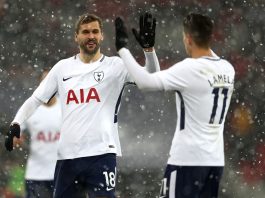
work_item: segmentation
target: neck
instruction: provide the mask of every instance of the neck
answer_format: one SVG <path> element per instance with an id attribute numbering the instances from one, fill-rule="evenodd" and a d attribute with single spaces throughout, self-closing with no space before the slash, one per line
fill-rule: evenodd
<path id="1" fill-rule="evenodd" d="M 213 56 L 211 52 L 210 48 L 205 48 L 207 49 L 201 48 L 197 48 L 191 51 L 191 57 L 194 58 L 199 58 L 203 56 L 207 56 L 211 57 Z"/>
<path id="2" fill-rule="evenodd" d="M 99 50 L 94 54 L 90 54 L 84 53 L 81 49 L 80 51 L 80 56 L 79 56 L 82 62 L 87 63 L 92 63 L 98 60 L 101 56 L 100 50 Z"/>

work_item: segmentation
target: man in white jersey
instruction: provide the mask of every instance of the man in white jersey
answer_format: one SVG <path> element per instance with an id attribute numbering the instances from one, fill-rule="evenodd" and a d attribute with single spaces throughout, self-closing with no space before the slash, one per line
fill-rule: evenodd
<path id="1" fill-rule="evenodd" d="M 26 171 L 25 176 L 26 198 L 53 198 L 53 182 L 56 162 L 57 160 L 57 152 L 58 142 L 60 135 L 60 130 L 62 121 L 61 110 L 60 104 L 55 95 L 48 103 L 40 106 L 37 109 L 29 119 L 23 124 L 21 128 L 27 130 L 28 134 L 30 138 L 30 146 L 29 155 L 27 160 Z M 48 70 L 45 70 L 40 77 L 42 81 L 48 73 Z M 25 137 L 28 135 L 24 132 L 23 135 Z"/>
<path id="2" fill-rule="evenodd" d="M 191 57 L 185 59 L 166 70 L 150 74 L 141 68 L 126 48 L 128 37 L 126 33 L 126 29 L 121 18 L 117 18 L 115 22 L 116 28 L 116 45 L 118 53 L 124 61 L 126 67 L 140 89 L 153 90 L 171 90 L 176 92 L 177 124 L 163 181 L 160 198 L 216 198 L 218 195 L 218 190 L 224 164 L 224 148 L 223 137 L 224 123 L 234 86 L 234 77 L 235 73 L 234 69 L 230 63 L 214 54 L 210 48 L 210 43 L 213 30 L 213 22 L 209 17 L 199 14 L 191 13 L 184 18 L 183 25 L 184 29 L 183 34 L 183 40 L 187 54 Z"/>
<path id="3" fill-rule="evenodd" d="M 33 94 L 22 106 L 16 115 L 11 125 L 5 141 L 6 148 L 11 151 L 13 148 L 13 136 L 19 137 L 20 131 L 19 125 L 25 121 L 36 109 L 41 103 L 47 103 L 52 96 L 58 92 L 62 108 L 62 114 L 63 118 L 61 130 L 61 134 L 58 147 L 58 159 L 55 172 L 55 187 L 54 198 L 62 198 L 85 197 L 88 193 L 90 198 L 113 198 L 115 190 L 116 170 L 116 155 L 121 155 L 121 151 L 118 134 L 117 115 L 121 99 L 121 95 L 125 85 L 130 82 L 129 76 L 122 60 L 118 57 L 107 57 L 100 52 L 100 45 L 103 39 L 102 22 L 100 18 L 92 14 L 83 14 L 76 23 L 75 36 L 75 40 L 79 46 L 80 53 L 72 57 L 59 61 L 51 70 L 47 76 Z M 150 73 L 159 70 L 159 66 L 157 58 L 153 48 L 155 40 L 155 19 L 151 18 L 149 14 L 145 14 L 141 21 L 140 32 L 134 31 L 137 40 L 144 49 L 146 60 L 146 68 Z"/>

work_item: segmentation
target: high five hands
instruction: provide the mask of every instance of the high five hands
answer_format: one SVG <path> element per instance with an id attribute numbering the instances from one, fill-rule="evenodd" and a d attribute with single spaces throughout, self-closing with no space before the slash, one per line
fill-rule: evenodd
<path id="1" fill-rule="evenodd" d="M 137 41 L 141 46 L 141 47 L 145 49 L 149 48 L 153 48 L 155 43 L 155 36 L 156 22 L 156 18 L 153 17 L 151 13 L 147 12 L 146 13 L 141 15 L 139 21 L 139 31 L 138 31 L 134 28 L 133 27 L 132 31 Z M 128 35 L 126 26 L 124 25 L 124 21 L 119 17 L 118 16 L 115 20 L 116 39 L 116 43 L 115 41 L 117 51 L 118 51 L 122 48 L 127 46 L 128 42 Z"/>

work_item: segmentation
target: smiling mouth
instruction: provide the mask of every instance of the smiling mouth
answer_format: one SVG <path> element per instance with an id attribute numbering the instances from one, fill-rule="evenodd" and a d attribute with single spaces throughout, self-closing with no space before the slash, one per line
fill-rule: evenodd
<path id="1" fill-rule="evenodd" d="M 85 53 L 90 54 L 94 54 L 98 51 L 99 47 L 99 42 L 98 44 L 97 40 L 87 40 L 80 44 L 80 47 Z"/>
<path id="2" fill-rule="evenodd" d="M 86 45 L 87 47 L 92 48 L 90 47 L 95 47 L 97 44 L 94 42 L 87 42 Z"/>

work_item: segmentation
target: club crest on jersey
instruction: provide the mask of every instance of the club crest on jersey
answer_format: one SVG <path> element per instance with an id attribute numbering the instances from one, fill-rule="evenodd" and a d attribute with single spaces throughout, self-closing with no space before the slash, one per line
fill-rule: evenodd
<path id="1" fill-rule="evenodd" d="M 98 72 L 94 72 L 94 78 L 97 82 L 101 82 L 103 80 L 104 76 L 104 72 L 102 71 Z"/>

